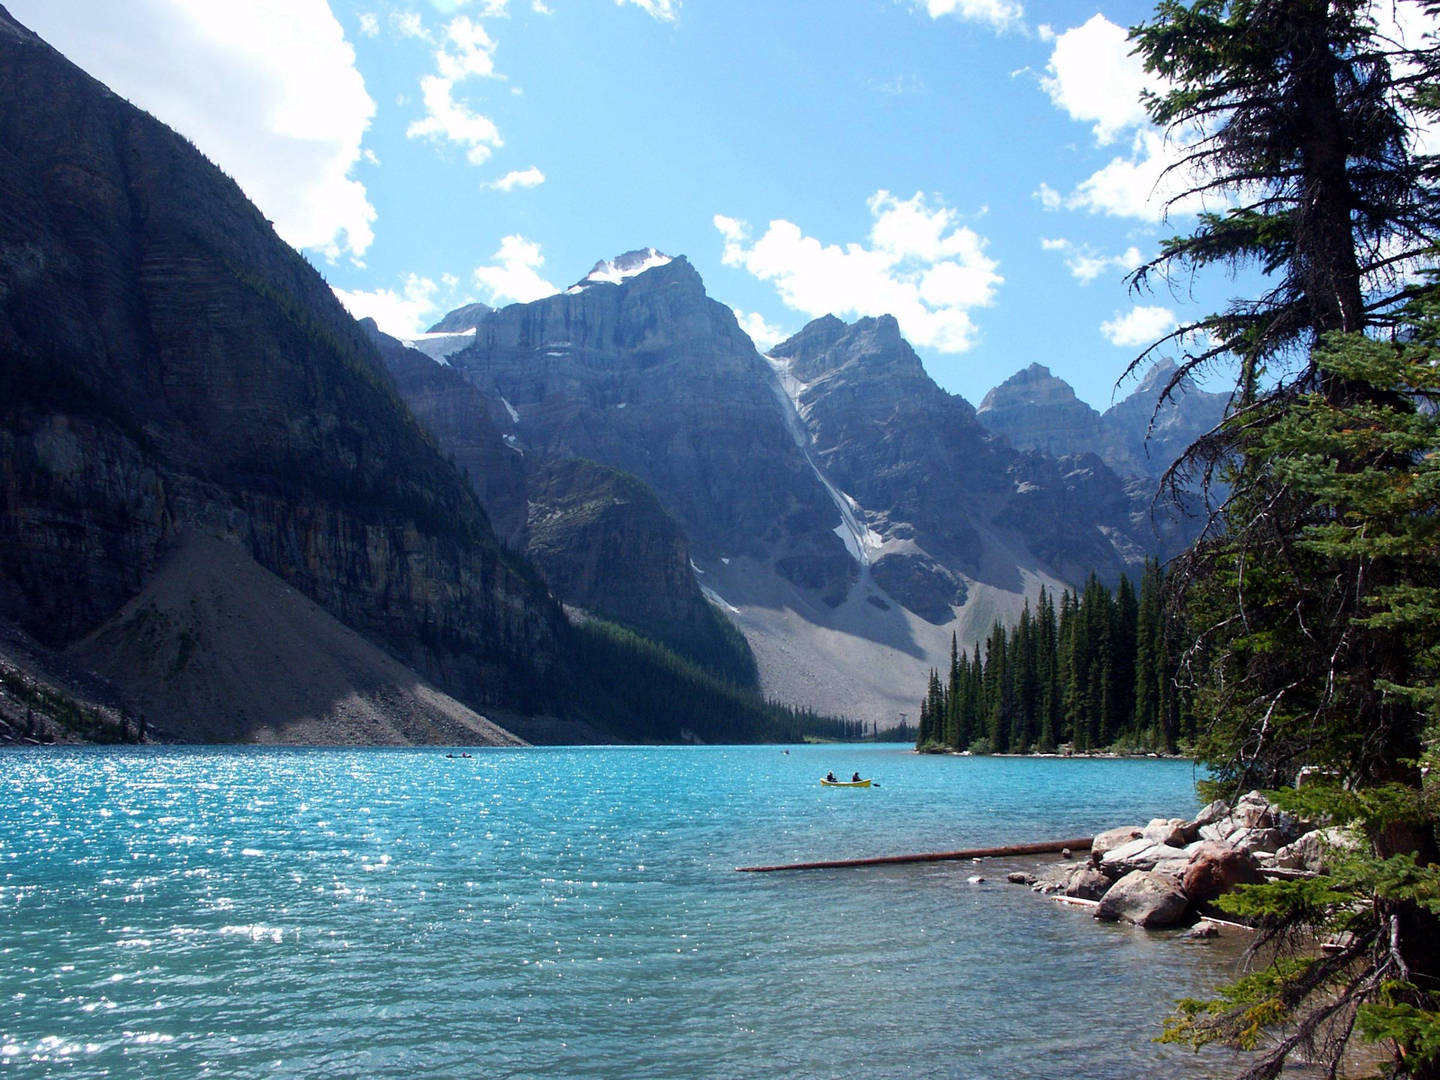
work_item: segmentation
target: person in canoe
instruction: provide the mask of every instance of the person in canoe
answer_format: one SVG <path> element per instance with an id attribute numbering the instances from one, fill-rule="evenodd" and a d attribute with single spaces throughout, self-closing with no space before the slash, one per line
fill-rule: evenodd
<path id="1" fill-rule="evenodd" d="M 838 782 L 832 770 L 826 774 L 825 780 L 830 783 L 834 783 Z"/>
<path id="2" fill-rule="evenodd" d="M 852 775 L 851 783 L 857 783 L 861 781 L 861 777 L 857 770 Z"/>

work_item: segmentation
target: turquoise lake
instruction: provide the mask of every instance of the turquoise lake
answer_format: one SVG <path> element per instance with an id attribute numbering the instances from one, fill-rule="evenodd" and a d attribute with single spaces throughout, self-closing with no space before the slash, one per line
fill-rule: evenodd
<path id="1" fill-rule="evenodd" d="M 1196 809 L 1191 764 L 1171 761 L 920 757 L 899 746 L 478 749 L 466 760 L 433 749 L 63 748 L 0 752 L 0 1071 L 9 1076 L 777 1078 L 781 1077 L 1198 1077 L 1232 1072 L 1235 1060 L 1152 1044 L 1171 1002 L 1235 974 L 1236 943 L 1196 944 L 1094 920 L 1004 881 L 1004 871 L 1030 862 L 948 863 L 767 875 L 735 874 L 738 865 L 935 850 L 1071 836 Z M 822 789 L 817 779 L 828 770 L 876 777 L 872 790 Z"/>

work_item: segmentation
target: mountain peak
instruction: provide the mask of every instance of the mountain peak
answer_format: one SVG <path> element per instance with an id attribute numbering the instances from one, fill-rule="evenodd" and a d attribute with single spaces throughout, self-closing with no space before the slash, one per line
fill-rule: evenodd
<path id="1" fill-rule="evenodd" d="M 1054 375 L 1046 365 L 1032 363 L 1005 380 L 986 395 L 977 411 L 983 413 L 1002 412 L 1008 409 L 1030 406 L 1078 408 L 1087 413 L 1094 411 L 1077 400 L 1071 385 Z"/>
<path id="2" fill-rule="evenodd" d="M 629 251 L 609 260 L 599 260 L 587 275 L 568 290 L 574 292 L 596 283 L 617 283 L 653 268 L 665 265 L 673 261 L 671 257 L 651 247 Z"/>
<path id="3" fill-rule="evenodd" d="M 425 332 L 431 334 L 437 333 L 458 334 L 474 330 L 495 309 L 483 303 L 470 303 L 451 311 Z"/>

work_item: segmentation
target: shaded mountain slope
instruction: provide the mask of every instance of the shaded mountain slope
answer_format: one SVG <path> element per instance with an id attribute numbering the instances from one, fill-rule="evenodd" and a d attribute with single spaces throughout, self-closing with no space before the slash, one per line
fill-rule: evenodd
<path id="1" fill-rule="evenodd" d="M 186 528 L 233 538 L 267 571 L 469 704 L 536 705 L 555 693 L 565 627 L 559 609 L 535 573 L 503 552 L 477 499 L 401 402 L 374 347 L 309 264 L 285 244 L 234 184 L 179 136 L 105 89 L 0 10 L 0 482 L 0 612 L 49 645 L 62 645 L 95 629 L 144 588 L 165 553 Z"/>
<path id="2" fill-rule="evenodd" d="M 257 564 L 237 543 L 189 532 L 164 556 L 143 590 L 110 619 L 65 651 L 74 664 L 131 687 L 138 707 L 150 721 L 150 737 L 181 741 L 219 741 L 335 745 L 404 745 L 420 743 L 516 746 L 518 739 L 431 685 Z"/>

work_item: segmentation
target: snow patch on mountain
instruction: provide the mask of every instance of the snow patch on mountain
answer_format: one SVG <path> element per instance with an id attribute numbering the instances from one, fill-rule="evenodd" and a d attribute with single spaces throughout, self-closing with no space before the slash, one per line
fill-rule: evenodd
<path id="1" fill-rule="evenodd" d="M 426 333 L 403 339 L 403 344 L 421 352 L 442 364 L 449 365 L 448 357 L 474 343 L 476 334 L 475 327 L 458 333 Z"/>
<path id="2" fill-rule="evenodd" d="M 807 462 L 840 513 L 841 522 L 833 531 L 841 539 L 852 558 L 862 567 L 870 566 L 873 553 L 883 546 L 885 540 L 865 523 L 864 512 L 858 502 L 833 484 L 815 460 L 811 450 L 809 435 L 805 428 L 800 395 L 808 386 L 795 376 L 789 360 L 760 354 L 776 376 L 772 389 L 781 405 L 789 429 L 796 444 L 803 452 Z"/>
<path id="3" fill-rule="evenodd" d="M 598 283 L 616 283 L 672 261 L 670 257 L 651 247 L 625 253 L 611 260 L 602 260 L 596 263 L 589 274 L 579 282 L 565 291 L 570 294 L 576 294 L 590 285 Z"/>

